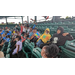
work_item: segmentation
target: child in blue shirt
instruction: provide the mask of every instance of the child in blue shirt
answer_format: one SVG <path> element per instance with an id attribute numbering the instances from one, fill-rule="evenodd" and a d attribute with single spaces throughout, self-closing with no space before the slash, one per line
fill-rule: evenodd
<path id="1" fill-rule="evenodd" d="M 6 38 L 6 42 L 9 42 L 10 38 L 9 34 Z"/>
<path id="2" fill-rule="evenodd" d="M 11 31 L 10 30 L 7 34 L 7 35 L 11 35 Z"/>
<path id="3" fill-rule="evenodd" d="M 6 39 L 5 34 L 2 34 L 3 41 L 4 40 Z"/>

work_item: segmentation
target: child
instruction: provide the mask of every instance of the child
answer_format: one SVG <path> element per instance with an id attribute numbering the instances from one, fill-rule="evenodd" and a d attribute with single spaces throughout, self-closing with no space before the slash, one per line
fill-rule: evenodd
<path id="1" fill-rule="evenodd" d="M 22 45 L 21 38 L 22 37 L 18 36 L 16 38 L 17 44 L 16 42 L 16 47 L 13 52 L 12 55 L 18 54 L 18 52 L 22 50 Z"/>
<path id="2" fill-rule="evenodd" d="M 6 38 L 6 42 L 9 42 L 10 38 L 9 34 Z"/>
<path id="3" fill-rule="evenodd" d="M 30 29 L 28 23 L 27 26 L 27 33 L 29 36 Z"/>
<path id="4" fill-rule="evenodd" d="M 11 35 L 12 33 L 8 28 L 7 31 L 7 35 Z"/>
<path id="5" fill-rule="evenodd" d="M 28 38 L 30 41 L 36 43 L 37 39 L 38 40 L 40 36 L 40 34 L 37 30 L 37 28 L 35 28 L 33 29 L 33 33 L 31 33 L 29 37 L 31 38 Z"/>
<path id="6" fill-rule="evenodd" d="M 2 35 L 3 40 L 7 39 L 6 38 L 5 34 Z"/>
<path id="7" fill-rule="evenodd" d="M 14 32 L 13 36 L 15 39 L 17 35 L 17 31 L 15 31 L 15 34 Z"/>
<path id="8" fill-rule="evenodd" d="M 20 28 L 21 28 L 21 31 L 20 31 L 22 35 L 23 31 L 23 24 L 21 24 L 21 27 L 20 25 L 19 23 Z"/>
<path id="9" fill-rule="evenodd" d="M 25 25 L 23 28 L 23 34 L 26 33 L 27 27 Z"/>
<path id="10" fill-rule="evenodd" d="M 47 45 L 42 48 L 41 54 L 42 58 L 56 58 L 57 54 L 59 53 L 59 49 L 58 46 L 54 45 L 56 44 L 50 44 L 52 45 L 48 46 Z"/>
<path id="11" fill-rule="evenodd" d="M 24 37 L 22 36 L 21 35 L 22 43 L 26 40 L 27 35 L 28 34 L 24 33 Z"/>
<path id="12" fill-rule="evenodd" d="M 42 36 L 37 40 L 36 46 L 37 45 L 39 48 L 41 44 L 47 43 L 47 41 L 49 41 L 51 37 L 50 33 L 49 35 L 50 31 L 49 28 L 47 28 L 44 33 L 45 34 L 40 35 Z"/>

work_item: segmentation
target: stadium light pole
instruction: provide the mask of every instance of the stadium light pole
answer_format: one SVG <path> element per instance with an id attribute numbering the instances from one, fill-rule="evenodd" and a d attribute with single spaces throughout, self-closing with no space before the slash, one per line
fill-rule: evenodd
<path id="1" fill-rule="evenodd" d="M 27 21 L 29 24 L 29 16 L 27 16 Z"/>
<path id="2" fill-rule="evenodd" d="M 22 17 L 22 25 L 23 23 L 23 15 Z"/>
<path id="3" fill-rule="evenodd" d="M 6 18 L 6 26 L 7 24 L 7 16 Z"/>
<path id="4" fill-rule="evenodd" d="M 55 16 L 53 16 L 53 22 L 55 22 Z"/>
<path id="5" fill-rule="evenodd" d="M 37 22 L 37 16 L 35 16 L 35 22 Z"/>

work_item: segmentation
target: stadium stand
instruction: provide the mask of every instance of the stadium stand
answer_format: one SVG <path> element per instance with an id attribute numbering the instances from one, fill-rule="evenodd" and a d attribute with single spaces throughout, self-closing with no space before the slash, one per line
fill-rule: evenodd
<path id="1" fill-rule="evenodd" d="M 50 23 L 48 22 L 44 23 L 46 22 L 37 23 L 36 27 L 37 29 L 37 31 L 39 31 L 41 35 L 43 34 L 47 27 L 48 28 L 50 29 L 50 33 L 52 37 L 54 33 L 55 34 L 57 30 L 57 28 L 61 26 L 62 27 L 64 28 L 64 32 L 70 33 L 73 37 L 75 39 L 75 21 L 71 22 L 67 21 L 68 22 L 60 22 Z M 31 40 L 27 39 L 28 37 L 26 39 L 22 44 L 22 50 L 23 52 L 22 53 L 18 53 L 17 56 L 17 57 L 22 58 L 22 54 L 24 58 L 42 58 L 41 53 L 41 48 L 37 47 L 36 46 L 34 42 L 31 42 Z M 75 40 L 73 40 L 71 41 L 66 41 L 65 45 L 64 46 L 60 46 L 58 47 L 62 50 L 61 51 L 58 55 L 60 55 L 60 58 L 75 58 Z M 13 36 L 11 33 L 9 42 L 5 42 L 2 47 L 1 51 L 4 53 L 4 57 L 6 58 L 10 58 L 11 45 L 11 41 L 13 38 L 12 39 Z M 5 32 L 7 32 L 6 26 L 9 30 L 10 27 L 12 33 L 13 33 L 14 30 L 17 30 L 20 34 L 21 26 L 20 28 L 18 24 L 17 26 L 18 28 L 18 30 L 13 28 L 17 25 L 1 25 L 0 26 L 2 29 L 4 27 Z M 31 24 L 30 27 L 33 27 L 34 25 L 35 24 Z M 19 35 L 22 36 L 24 36 L 24 34 Z M 18 33 L 17 34 L 18 36 Z"/>

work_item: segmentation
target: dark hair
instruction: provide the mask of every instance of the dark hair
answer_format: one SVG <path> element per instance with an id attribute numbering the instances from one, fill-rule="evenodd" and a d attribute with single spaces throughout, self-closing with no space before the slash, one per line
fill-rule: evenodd
<path id="1" fill-rule="evenodd" d="M 35 30 L 37 30 L 37 28 L 32 29 Z"/>
<path id="2" fill-rule="evenodd" d="M 54 44 L 49 45 L 51 46 L 46 46 L 46 48 L 45 53 L 48 58 L 53 58 L 51 57 L 55 58 L 59 52 L 59 48 Z"/>
<path id="3" fill-rule="evenodd" d="M 17 36 L 16 39 L 17 37 L 20 41 L 21 40 L 21 36 Z"/>
<path id="4" fill-rule="evenodd" d="M 27 27 L 29 27 L 29 24 L 27 24 Z"/>
<path id="5" fill-rule="evenodd" d="M 10 35 L 6 36 L 10 38 Z"/>

